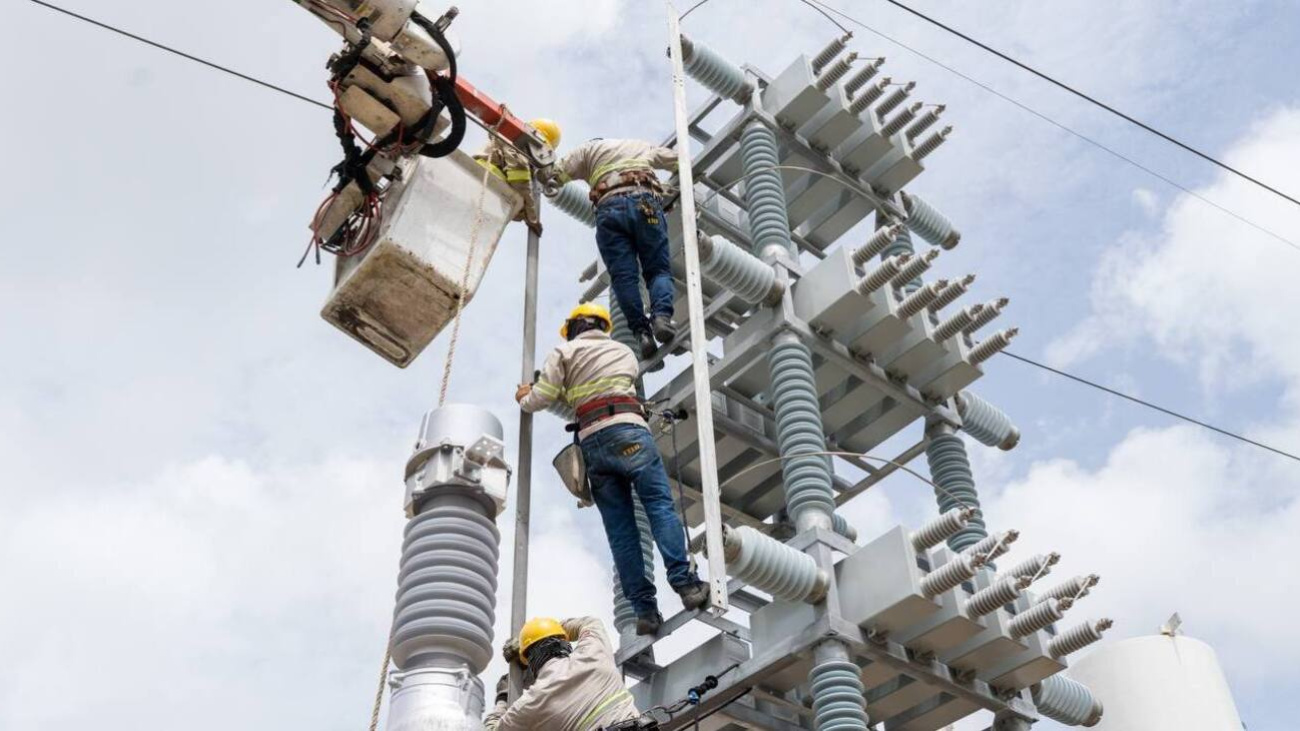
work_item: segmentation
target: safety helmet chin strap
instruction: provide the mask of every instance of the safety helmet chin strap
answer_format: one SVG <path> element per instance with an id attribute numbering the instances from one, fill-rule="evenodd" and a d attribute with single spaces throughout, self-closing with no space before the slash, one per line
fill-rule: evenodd
<path id="1" fill-rule="evenodd" d="M 568 657 L 572 651 L 572 645 L 566 640 L 559 637 L 549 637 L 535 643 L 526 653 L 526 659 L 533 676 L 537 677 L 546 663 L 558 657 Z"/>

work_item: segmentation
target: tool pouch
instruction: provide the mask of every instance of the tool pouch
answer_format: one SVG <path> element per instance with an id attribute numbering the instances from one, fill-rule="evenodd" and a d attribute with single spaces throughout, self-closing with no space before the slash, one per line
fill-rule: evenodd
<path id="1" fill-rule="evenodd" d="M 584 458 L 581 449 L 576 429 L 574 429 L 574 442 L 561 450 L 552 461 L 553 466 L 567 490 L 577 499 L 580 508 L 593 506 L 593 501 Z"/>

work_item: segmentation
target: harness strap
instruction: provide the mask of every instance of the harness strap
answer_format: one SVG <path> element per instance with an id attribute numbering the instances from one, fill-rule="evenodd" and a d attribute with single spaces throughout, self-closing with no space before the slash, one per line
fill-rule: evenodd
<path id="1" fill-rule="evenodd" d="M 638 398 L 627 396 L 613 396 L 605 398 L 596 399 L 585 404 L 575 412 L 579 430 L 622 413 L 634 413 L 645 419 L 645 408 Z"/>

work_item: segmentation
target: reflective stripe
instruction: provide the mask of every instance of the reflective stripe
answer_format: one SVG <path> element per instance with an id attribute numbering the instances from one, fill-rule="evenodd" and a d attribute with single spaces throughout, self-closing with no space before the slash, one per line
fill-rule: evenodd
<path id="1" fill-rule="evenodd" d="M 566 399 L 572 404 L 579 400 L 601 392 L 610 392 L 621 390 L 630 392 L 634 390 L 634 380 L 630 377 L 621 375 L 602 378 L 577 385 L 567 390 Z"/>
<path id="2" fill-rule="evenodd" d="M 553 384 L 539 380 L 532 387 L 547 399 L 554 399 L 560 397 L 563 392 L 562 388 Z"/>
<path id="3" fill-rule="evenodd" d="M 475 160 L 479 165 L 490 170 L 495 176 L 504 180 L 508 180 L 507 175 L 498 166 L 483 158 L 477 158 L 476 156 Z"/>
<path id="4" fill-rule="evenodd" d="M 631 170 L 652 170 L 648 160 L 641 158 L 631 158 L 604 165 L 597 168 L 588 179 L 589 186 L 593 188 L 607 175 L 614 172 L 625 172 Z"/>
<path id="5" fill-rule="evenodd" d="M 578 731 L 588 731 L 601 714 L 615 704 L 626 700 L 631 702 L 632 698 L 631 692 L 624 688 L 618 691 L 603 701 L 598 705 L 581 720 L 578 725 Z"/>
<path id="6" fill-rule="evenodd" d="M 511 168 L 506 170 L 505 177 L 508 183 L 529 182 L 531 179 L 531 171 L 526 168 Z"/>

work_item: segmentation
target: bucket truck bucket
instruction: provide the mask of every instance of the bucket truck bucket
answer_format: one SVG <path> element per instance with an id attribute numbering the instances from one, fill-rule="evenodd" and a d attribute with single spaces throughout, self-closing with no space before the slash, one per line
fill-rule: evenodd
<path id="1" fill-rule="evenodd" d="M 334 287 L 321 312 L 322 317 L 388 361 L 403 368 L 410 364 L 454 317 L 467 262 L 469 269 L 465 295 L 467 305 L 478 287 L 507 224 L 523 207 L 522 197 L 496 176 L 487 175 L 487 190 L 481 190 L 485 171 L 469 155 L 457 150 L 443 158 L 416 157 L 404 167 L 401 179 L 384 195 L 381 227 L 374 244 L 360 255 L 337 258 Z"/>

